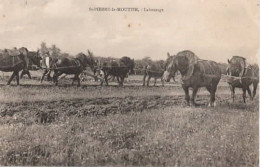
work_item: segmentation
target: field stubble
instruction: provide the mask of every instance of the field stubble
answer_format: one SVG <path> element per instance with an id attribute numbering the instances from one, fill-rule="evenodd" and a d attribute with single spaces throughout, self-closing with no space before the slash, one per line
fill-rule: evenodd
<path id="1" fill-rule="evenodd" d="M 246 105 L 242 103 L 241 92 L 236 97 L 236 103 L 231 103 L 230 93 L 226 83 L 220 83 L 216 95 L 218 106 L 214 108 L 207 108 L 206 105 L 210 95 L 202 88 L 198 94 L 197 101 L 203 105 L 197 108 L 187 106 L 184 99 L 184 94 L 179 84 L 171 84 L 164 87 L 141 87 L 141 78 L 131 78 L 124 88 L 115 86 L 101 87 L 95 85 L 76 87 L 68 86 L 65 80 L 60 86 L 56 87 L 49 83 L 40 84 L 35 80 L 23 80 L 23 86 L 0 86 L 0 106 L 0 165 L 7 165 L 128 165 L 183 166 L 258 166 L 258 97 L 253 101 L 248 100 Z"/>

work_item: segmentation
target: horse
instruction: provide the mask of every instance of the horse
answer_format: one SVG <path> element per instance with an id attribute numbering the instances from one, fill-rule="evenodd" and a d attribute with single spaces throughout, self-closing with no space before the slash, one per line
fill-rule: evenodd
<path id="1" fill-rule="evenodd" d="M 226 75 L 228 64 L 226 63 L 217 63 L 219 67 L 221 70 L 221 74 Z"/>
<path id="2" fill-rule="evenodd" d="M 174 78 L 176 71 L 180 71 L 182 78 L 182 87 L 184 90 L 185 94 L 185 98 L 187 102 L 188 105 L 190 105 L 190 100 L 191 100 L 191 104 L 195 106 L 199 105 L 195 102 L 195 98 L 199 88 L 204 87 L 209 91 L 210 95 L 210 99 L 209 106 L 215 106 L 215 93 L 217 89 L 217 86 L 221 78 L 221 71 L 219 67 L 216 62 L 207 60 L 202 60 L 198 57 L 192 52 L 188 50 L 180 51 L 177 55 L 168 57 L 169 58 L 165 61 L 168 62 L 166 66 L 166 70 L 164 73 L 164 77 L 168 83 L 171 78 L 172 75 Z M 191 99 L 190 98 L 189 93 L 189 87 L 193 88 L 193 91 Z"/>
<path id="3" fill-rule="evenodd" d="M 13 73 L 7 83 L 7 85 L 10 85 L 11 82 L 16 75 L 17 86 L 18 84 L 19 86 L 19 72 L 22 70 L 28 71 L 29 61 L 31 61 L 37 64 L 35 58 L 28 55 L 28 49 L 24 47 L 19 48 L 21 49 L 15 49 L 17 48 L 11 49 L 0 50 L 0 71 L 7 72 L 13 72 Z"/>
<path id="4" fill-rule="evenodd" d="M 234 103 L 235 99 L 235 88 L 242 88 L 243 92 L 243 100 L 245 104 L 246 102 L 246 91 L 247 91 L 252 101 L 256 94 L 256 90 L 259 82 L 259 69 L 258 65 L 254 64 L 254 65 L 247 64 L 246 60 L 244 57 L 238 56 L 234 56 L 229 60 L 228 58 L 228 62 L 227 75 L 230 76 L 227 82 L 229 84 L 231 92 L 231 96 L 233 100 Z M 254 95 L 252 95 L 250 87 L 251 84 L 253 84 L 253 89 L 254 87 L 253 94 Z"/>
<path id="5" fill-rule="evenodd" d="M 28 53 L 29 61 L 28 70 L 22 70 L 20 77 L 22 79 L 25 74 L 28 75 L 29 79 L 31 79 L 31 75 L 29 71 L 30 70 L 37 70 L 41 68 L 41 62 L 42 58 L 39 54 L 39 49 L 37 52 L 33 51 L 29 51 Z"/>
<path id="6" fill-rule="evenodd" d="M 156 84 L 156 82 L 158 78 L 160 78 L 162 83 L 162 86 L 164 86 L 164 78 L 163 80 L 164 69 L 158 65 L 153 63 L 154 64 L 152 64 L 145 66 L 144 73 L 143 82 L 143 86 L 147 85 L 148 87 L 149 85 L 150 79 L 153 78 L 154 78 L 154 87 Z M 148 75 L 147 84 L 145 84 L 146 80 L 146 78 Z"/>
<path id="7" fill-rule="evenodd" d="M 104 79 L 106 83 L 107 87 L 108 85 L 108 76 L 114 76 L 116 77 L 119 84 L 119 86 L 123 86 L 124 79 L 126 78 L 129 73 L 131 74 L 135 73 L 134 72 L 135 63 L 133 59 L 129 59 L 131 58 L 124 56 L 126 57 L 123 57 L 117 61 L 104 62 L 103 65 L 104 66 L 100 69 L 104 72 Z M 101 85 L 103 85 L 103 81 L 101 81 Z"/>
<path id="8" fill-rule="evenodd" d="M 53 68 L 54 72 L 53 77 L 53 81 L 57 86 L 58 84 L 58 77 L 63 74 L 70 75 L 74 75 L 73 81 L 72 84 L 73 85 L 75 80 L 79 81 L 78 82 L 78 86 L 80 86 L 80 80 L 79 76 L 86 68 L 88 66 L 90 67 L 92 71 L 94 71 L 96 67 L 96 62 L 94 58 L 92 53 L 89 50 L 88 53 L 89 55 L 87 56 L 83 53 L 81 53 L 77 54 L 75 58 L 64 58 L 58 59 L 55 63 Z"/>

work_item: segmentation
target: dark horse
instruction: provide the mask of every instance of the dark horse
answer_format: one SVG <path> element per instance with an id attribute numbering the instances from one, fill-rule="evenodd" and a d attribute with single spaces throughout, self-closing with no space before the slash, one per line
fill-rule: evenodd
<path id="1" fill-rule="evenodd" d="M 95 71 L 96 66 L 96 62 L 94 59 L 93 55 L 89 50 L 88 52 L 88 56 L 82 53 L 77 54 L 75 58 L 64 58 L 58 59 L 52 68 L 54 69 L 53 80 L 56 85 L 58 85 L 58 77 L 63 74 L 70 75 L 74 75 L 74 76 L 73 80 L 72 85 L 76 79 L 78 82 L 78 86 L 80 86 L 80 80 L 79 76 L 86 68 L 88 66 L 90 67 L 92 71 Z"/>
<path id="2" fill-rule="evenodd" d="M 23 47 L 19 49 L 11 49 L 13 50 L 6 49 L 2 51 L 0 51 L 0 71 L 7 72 L 13 72 L 7 84 L 8 86 L 16 75 L 17 86 L 18 84 L 19 86 L 19 72 L 22 70 L 28 71 L 29 61 L 32 61 L 33 64 L 37 64 L 37 62 L 38 58 L 34 56 L 29 56 L 28 51 L 28 49 L 24 47 Z"/>
<path id="3" fill-rule="evenodd" d="M 120 86 L 122 86 L 125 78 L 129 73 L 132 74 L 134 73 L 134 69 L 135 65 L 134 60 L 129 58 L 130 57 L 122 57 L 119 61 L 115 61 L 107 62 L 104 63 L 102 69 L 104 73 L 104 79 L 106 83 L 107 86 L 108 84 L 108 76 L 115 76 L 117 79 Z M 101 85 L 103 85 L 103 81 L 102 80 Z"/>
<path id="4" fill-rule="evenodd" d="M 154 78 L 154 87 L 156 84 L 156 82 L 158 78 L 160 78 L 162 83 L 162 86 L 164 86 L 164 82 L 163 75 L 164 71 L 163 67 L 162 67 L 157 64 L 153 64 L 155 63 L 145 66 L 145 68 L 143 80 L 143 86 L 147 85 L 148 87 L 149 85 L 150 79 L 153 78 Z M 147 84 L 145 84 L 146 80 L 146 78 L 148 75 Z"/>
<path id="5" fill-rule="evenodd" d="M 22 79 L 25 74 L 28 75 L 29 79 L 31 79 L 31 75 L 29 71 L 30 70 L 37 70 L 41 68 L 41 62 L 42 58 L 39 53 L 39 49 L 37 52 L 33 51 L 29 51 L 28 53 L 29 61 L 28 70 L 22 70 L 20 77 Z"/>
<path id="6" fill-rule="evenodd" d="M 205 60 L 201 60 L 192 52 L 187 50 L 185 51 L 179 52 L 177 55 L 168 57 L 167 61 L 165 62 L 169 62 L 166 66 L 166 70 L 164 76 L 165 76 L 167 81 L 169 81 L 171 77 L 169 76 L 174 76 L 177 71 L 180 71 L 182 78 L 182 86 L 185 92 L 185 98 L 187 102 L 188 106 L 189 105 L 189 101 L 191 100 L 192 105 L 197 105 L 195 102 L 195 97 L 199 88 L 202 87 L 206 87 L 207 89 L 210 93 L 210 99 L 209 106 L 215 106 L 215 93 L 219 82 L 221 77 L 221 71 L 216 62 L 212 61 Z M 189 92 L 189 87 L 193 88 L 193 91 L 191 99 L 190 100 Z"/>
<path id="7" fill-rule="evenodd" d="M 232 76 L 228 79 L 228 83 L 230 87 L 231 91 L 231 97 L 233 98 L 233 102 L 234 102 L 235 94 L 235 87 L 242 88 L 243 92 L 243 96 L 244 104 L 246 101 L 246 91 L 248 91 L 248 93 L 252 101 L 256 93 L 256 92 L 259 80 L 259 68 L 257 64 L 251 65 L 247 64 L 246 59 L 242 57 L 238 56 L 233 56 L 228 62 L 227 74 L 230 76 Z M 253 96 L 250 89 L 250 85 L 253 84 L 253 88 L 254 88 L 253 92 Z"/>

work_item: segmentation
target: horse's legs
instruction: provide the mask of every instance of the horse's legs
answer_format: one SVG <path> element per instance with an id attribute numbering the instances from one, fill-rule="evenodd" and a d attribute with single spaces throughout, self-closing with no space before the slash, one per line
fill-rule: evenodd
<path id="1" fill-rule="evenodd" d="M 151 76 L 148 76 L 147 82 L 147 86 L 149 86 L 149 81 L 150 83 Z"/>
<path id="2" fill-rule="evenodd" d="M 31 79 L 31 76 L 29 70 L 22 70 L 20 77 L 22 79 L 25 74 L 27 74 L 29 79 Z"/>
<path id="3" fill-rule="evenodd" d="M 54 71 L 53 77 L 53 81 L 57 87 L 58 84 L 58 77 L 63 74 L 62 72 L 58 71 Z"/>
<path id="4" fill-rule="evenodd" d="M 161 78 L 162 86 L 164 86 L 164 81 L 163 77 Z"/>
<path id="5" fill-rule="evenodd" d="M 157 78 L 155 76 L 154 85 L 155 87 L 156 85 Z"/>
<path id="6" fill-rule="evenodd" d="M 107 86 L 108 86 L 108 75 L 106 73 L 105 77 L 105 81 Z"/>
<path id="7" fill-rule="evenodd" d="M 253 97 L 251 92 L 250 85 L 246 88 L 251 100 L 253 100 Z"/>
<path id="8" fill-rule="evenodd" d="M 258 82 L 253 82 L 253 99 L 255 97 L 257 88 L 258 86 Z"/>
<path id="9" fill-rule="evenodd" d="M 17 86 L 18 84 L 19 86 L 19 71 L 17 71 L 15 75 L 16 75 Z"/>
<path id="10" fill-rule="evenodd" d="M 243 93 L 242 97 L 243 95 L 243 100 L 245 104 L 246 102 L 246 92 L 247 88 L 246 87 L 242 87 Z"/>
<path id="11" fill-rule="evenodd" d="M 29 71 L 28 69 L 27 74 L 29 78 L 30 79 L 31 79 L 31 75 Z"/>
<path id="12" fill-rule="evenodd" d="M 16 74 L 15 70 L 8 81 L 7 85 L 9 85 L 13 79 Z"/>
<path id="13" fill-rule="evenodd" d="M 25 73 L 25 71 L 23 69 L 20 76 L 21 80 L 22 79 Z"/>
<path id="14" fill-rule="evenodd" d="M 195 102 L 195 98 L 198 91 L 198 87 L 197 87 L 193 88 L 193 90 L 191 100 L 192 105 L 196 106 L 197 104 Z"/>
<path id="15" fill-rule="evenodd" d="M 51 75 L 51 70 L 48 70 L 47 73 L 47 81 L 51 81 L 52 80 Z"/>
<path id="16" fill-rule="evenodd" d="M 120 87 L 121 83 L 119 76 L 116 76 L 116 78 Z"/>
<path id="17" fill-rule="evenodd" d="M 72 85 L 74 85 L 74 81 L 77 80 L 76 75 L 75 73 L 73 80 L 72 78 Z"/>
<path id="18" fill-rule="evenodd" d="M 74 78 L 78 80 L 78 86 L 77 84 L 78 88 L 80 85 L 80 81 L 79 74 L 75 74 L 75 77 Z"/>
<path id="19" fill-rule="evenodd" d="M 56 84 L 58 81 L 57 77 L 58 78 L 57 76 L 57 72 L 55 70 L 53 76 L 53 83 L 54 81 L 55 85 L 58 85 Z"/>
<path id="20" fill-rule="evenodd" d="M 143 86 L 145 86 L 145 84 L 146 76 L 147 76 L 145 72 L 143 79 Z"/>
<path id="21" fill-rule="evenodd" d="M 191 105 L 189 103 L 190 99 L 189 92 L 189 87 L 185 86 L 182 85 L 183 88 L 185 92 L 185 100 L 187 101 L 187 105 Z"/>
<path id="22" fill-rule="evenodd" d="M 215 107 L 216 106 L 215 97 L 217 95 L 215 95 L 217 88 L 216 86 L 213 90 L 211 98 L 212 96 L 212 99 L 211 100 L 213 104 L 211 104 Z"/>
<path id="23" fill-rule="evenodd" d="M 217 87 L 218 86 L 214 86 L 208 89 L 209 88 L 207 88 L 210 93 L 210 101 L 208 106 L 211 107 L 211 106 L 215 106 L 215 94 Z"/>
<path id="24" fill-rule="evenodd" d="M 45 76 L 48 72 L 48 71 L 49 70 L 45 69 L 41 78 L 40 82 L 42 83 L 43 80 Z"/>
<path id="25" fill-rule="evenodd" d="M 121 77 L 120 75 L 121 81 L 121 86 L 123 86 L 124 81 L 125 77 L 123 74 Z"/>
<path id="26" fill-rule="evenodd" d="M 230 87 L 231 93 L 231 97 L 233 100 L 233 104 L 235 101 L 235 87 L 231 85 L 229 85 Z"/>

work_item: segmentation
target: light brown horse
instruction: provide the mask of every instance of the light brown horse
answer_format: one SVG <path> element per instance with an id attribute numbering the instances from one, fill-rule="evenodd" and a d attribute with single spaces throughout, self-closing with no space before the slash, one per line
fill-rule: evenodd
<path id="1" fill-rule="evenodd" d="M 253 99 L 256 94 L 257 87 L 259 82 L 259 68 L 257 64 L 251 65 L 247 63 L 245 58 L 240 56 L 233 56 L 229 61 L 228 59 L 228 63 L 227 74 L 231 77 L 228 79 L 228 83 L 230 87 L 231 91 L 231 96 L 233 100 L 234 103 L 235 99 L 235 88 L 242 88 L 243 92 L 243 100 L 245 104 L 246 102 L 246 91 L 247 91 L 249 95 L 251 100 L 253 100 Z M 253 84 L 253 89 L 254 87 L 253 94 L 254 95 L 252 95 L 250 87 L 251 84 Z"/>
<path id="2" fill-rule="evenodd" d="M 34 63 L 36 63 L 36 61 L 35 57 L 30 57 L 28 54 L 28 49 L 24 47 L 23 47 L 19 49 L 13 48 L 15 49 L 9 49 L 1 50 L 0 53 L 0 71 L 7 72 L 13 72 L 13 73 L 8 81 L 7 85 L 9 85 L 15 76 L 16 76 L 17 85 L 19 85 L 19 72 L 22 70 L 28 71 L 29 61 L 31 61 Z"/>
<path id="3" fill-rule="evenodd" d="M 177 55 L 168 57 L 166 61 L 166 70 L 164 74 L 166 81 L 170 80 L 171 76 L 175 76 L 176 71 L 180 71 L 182 78 L 182 86 L 185 92 L 185 98 L 187 102 L 188 106 L 190 101 L 191 100 L 192 105 L 197 105 L 195 102 L 195 97 L 199 88 L 204 87 L 206 87 L 210 94 L 210 99 L 209 106 L 215 106 L 215 93 L 219 82 L 221 77 L 221 71 L 216 62 L 207 60 L 200 60 L 193 52 L 186 50 L 185 51 L 179 52 Z M 190 100 L 189 91 L 189 87 L 193 88 L 193 92 Z"/>

